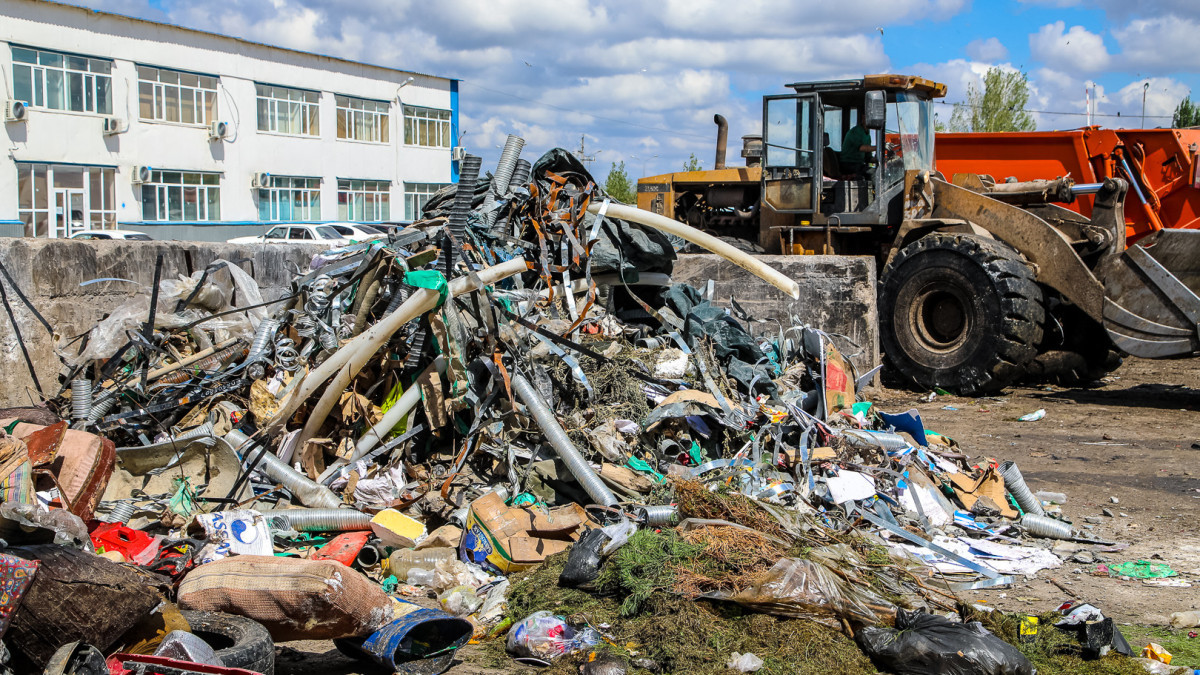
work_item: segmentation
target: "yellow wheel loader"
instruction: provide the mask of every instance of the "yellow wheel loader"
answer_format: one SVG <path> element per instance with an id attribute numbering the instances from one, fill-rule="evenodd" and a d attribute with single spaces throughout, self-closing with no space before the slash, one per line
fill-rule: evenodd
<path id="1" fill-rule="evenodd" d="M 1067 177 L 1025 182 L 997 182 L 987 175 L 959 174 L 948 179 L 936 171 L 933 100 L 945 95 L 945 85 L 905 75 L 875 75 L 856 80 L 793 83 L 790 94 L 764 97 L 762 135 L 743 136 L 744 167 L 725 166 L 727 125 L 720 115 L 714 169 L 645 177 L 638 181 L 638 207 L 691 224 L 756 253 L 871 255 L 878 260 L 880 336 L 886 361 L 896 373 L 924 388 L 942 387 L 966 394 L 991 393 L 1025 376 L 1053 376 L 1070 380 L 1094 379 L 1118 365 L 1122 354 L 1154 359 L 1200 354 L 1200 230 L 1161 230 L 1126 248 L 1123 208 L 1127 184 L 1119 179 L 1078 186 Z M 1091 219 L 1060 206 L 1085 193 L 1096 196 Z M 841 145 L 869 137 L 870 154 Z"/>

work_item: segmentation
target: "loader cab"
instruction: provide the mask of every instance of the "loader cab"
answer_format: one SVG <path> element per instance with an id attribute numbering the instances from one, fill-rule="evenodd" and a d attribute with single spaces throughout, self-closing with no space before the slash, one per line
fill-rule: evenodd
<path id="1" fill-rule="evenodd" d="M 846 242 L 846 234 L 867 233 L 880 226 L 898 225 L 905 171 L 932 170 L 934 129 L 931 99 L 945 95 L 944 85 L 911 76 L 879 75 L 856 80 L 797 83 L 788 85 L 796 94 L 764 97 L 763 116 L 762 227 L 759 238 L 776 241 L 785 253 L 827 252 L 866 253 L 873 252 L 833 245 L 834 235 Z M 843 144 L 852 128 L 862 123 L 874 149 L 863 164 L 846 165 Z"/>

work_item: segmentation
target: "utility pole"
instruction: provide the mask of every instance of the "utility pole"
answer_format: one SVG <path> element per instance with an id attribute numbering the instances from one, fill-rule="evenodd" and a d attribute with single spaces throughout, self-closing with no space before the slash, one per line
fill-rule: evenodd
<path id="1" fill-rule="evenodd" d="M 592 166 L 591 165 L 596 159 L 596 155 L 603 151 L 598 151 L 591 155 L 586 155 L 585 143 L 586 135 L 581 133 L 580 145 L 578 150 L 573 153 L 581 162 L 585 164 L 590 173 Z"/>
<path id="2" fill-rule="evenodd" d="M 1148 81 L 1144 83 L 1143 90 L 1142 112 L 1141 119 L 1141 128 L 1145 129 L 1145 118 L 1146 98 L 1148 90 L 1150 84 Z"/>

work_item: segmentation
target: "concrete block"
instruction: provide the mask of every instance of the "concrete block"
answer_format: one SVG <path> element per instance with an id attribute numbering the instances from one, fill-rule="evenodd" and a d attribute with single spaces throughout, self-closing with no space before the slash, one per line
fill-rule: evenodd
<path id="1" fill-rule="evenodd" d="M 278 299 L 290 293 L 290 282 L 296 268 L 307 269 L 313 255 L 323 250 L 324 246 L 281 244 L 242 246 L 221 243 L 141 241 L 77 241 L 56 239 L 0 238 L 0 259 L 17 285 L 60 336 L 67 339 L 83 334 L 114 309 L 140 293 L 150 292 L 157 255 L 163 255 L 163 279 L 188 276 L 220 258 L 236 263 L 258 281 L 264 300 Z M 59 389 L 58 377 L 63 366 L 55 353 L 53 339 L 5 282 L 7 295 L 22 336 L 47 395 L 54 395 Z M 29 405 L 36 397 L 17 339 L 6 313 L 0 319 L 0 406 Z M 135 282 L 102 282 L 80 287 L 82 282 L 111 277 Z"/>
<path id="2" fill-rule="evenodd" d="M 864 373 L 880 363 L 876 301 L 876 268 L 874 258 L 861 256 L 758 256 L 765 262 L 796 281 L 800 288 L 800 298 L 795 300 L 747 271 L 714 254 L 680 254 L 673 273 L 673 280 L 703 289 L 711 278 L 715 283 L 714 303 L 730 308 L 732 298 L 753 318 L 761 321 L 751 325 L 754 334 L 778 335 L 780 322 L 786 327 L 793 325 L 793 319 L 831 334 L 837 345 L 852 361 L 858 373 Z"/>

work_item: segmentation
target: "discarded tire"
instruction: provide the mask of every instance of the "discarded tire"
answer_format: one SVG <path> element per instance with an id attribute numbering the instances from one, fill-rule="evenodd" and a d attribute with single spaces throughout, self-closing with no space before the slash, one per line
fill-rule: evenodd
<path id="1" fill-rule="evenodd" d="M 219 612 L 195 611 L 181 611 L 191 628 L 191 632 L 202 638 L 216 650 L 216 654 L 227 667 L 240 668 L 267 675 L 273 675 L 275 653 L 274 644 L 266 628 L 251 619 Z"/>
<path id="2" fill-rule="evenodd" d="M 1025 366 L 1036 356 L 1045 314 L 1042 304 L 1042 293 L 1028 264 L 1011 248 L 1000 242 L 972 235 L 931 234 L 902 249 L 884 273 L 879 300 L 881 341 L 890 363 L 902 375 L 923 388 L 941 387 L 967 395 L 995 391 L 1009 385 L 1025 373 Z"/>

